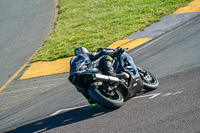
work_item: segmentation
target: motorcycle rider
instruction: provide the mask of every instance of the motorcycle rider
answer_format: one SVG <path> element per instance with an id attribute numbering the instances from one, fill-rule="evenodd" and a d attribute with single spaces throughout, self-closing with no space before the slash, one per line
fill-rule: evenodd
<path id="1" fill-rule="evenodd" d="M 119 47 L 116 49 L 100 48 L 98 51 L 98 53 L 93 53 L 89 52 L 86 48 L 82 47 L 76 47 L 74 51 L 74 57 L 71 59 L 70 64 L 70 75 L 74 73 L 75 73 L 92 68 L 96 68 L 103 72 L 107 75 L 114 76 L 120 78 L 127 78 L 130 76 L 126 73 L 124 73 L 116 74 L 114 71 L 113 64 L 113 60 L 111 56 L 115 54 L 116 55 L 121 55 L 119 54 L 123 52 L 123 49 Z M 89 96 L 87 91 L 85 89 L 78 87 L 76 87 L 79 92 L 81 92 L 89 101 Z M 73 84 L 73 80 L 72 77 L 69 77 L 69 79 Z"/>
<path id="2" fill-rule="evenodd" d="M 70 75 L 76 72 L 82 71 L 91 68 L 97 68 L 100 70 L 101 70 L 107 75 L 115 76 L 121 78 L 121 77 L 125 77 L 128 75 L 123 73 L 119 74 L 114 73 L 113 65 L 112 63 L 113 59 L 112 59 L 111 55 L 116 54 L 120 55 L 119 54 L 123 51 L 123 49 L 119 47 L 116 49 L 100 48 L 96 54 L 94 53 L 89 52 L 86 48 L 82 47 L 77 47 L 74 51 L 74 56 L 70 62 L 73 64 L 70 67 Z"/>

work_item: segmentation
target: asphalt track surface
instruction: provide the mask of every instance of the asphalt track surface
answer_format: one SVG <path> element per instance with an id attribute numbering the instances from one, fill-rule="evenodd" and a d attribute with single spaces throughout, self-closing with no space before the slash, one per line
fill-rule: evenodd
<path id="1" fill-rule="evenodd" d="M 88 133 L 93 132 L 97 133 L 112 132 L 138 132 L 147 133 L 151 132 L 156 133 L 168 133 L 172 132 L 181 133 L 200 133 L 200 86 L 200 51 L 200 24 L 200 17 L 199 15 L 186 23 L 158 37 L 134 50 L 130 51 L 129 53 L 134 59 L 137 66 L 144 67 L 156 75 L 159 79 L 160 84 L 157 90 L 150 92 L 145 92 L 137 97 L 134 98 L 127 101 L 120 109 L 113 111 L 100 107 L 91 108 L 88 106 L 63 112 L 53 116 L 48 115 L 60 109 L 64 109 L 73 105 L 86 104 L 83 97 L 75 91 L 75 89 L 67 80 L 68 73 L 49 77 L 49 81 L 53 78 L 57 85 L 41 94 L 36 95 L 37 99 L 33 99 L 20 105 L 23 109 L 17 108 L 12 112 L 10 117 L 4 115 L 3 121 L 0 122 L 0 125 L 11 132 L 71 132 L 69 133 L 77 132 Z M 36 82 L 37 78 L 32 80 Z M 58 85 L 57 80 L 61 83 Z"/>
<path id="2" fill-rule="evenodd" d="M 0 69 L 0 87 L 4 85 L 4 83 L 10 79 L 27 61 L 31 57 L 35 51 L 43 42 L 48 34 L 48 33 L 52 26 L 54 18 L 54 0 L 1 0 L 0 3 L 0 64 L 1 62 Z"/>

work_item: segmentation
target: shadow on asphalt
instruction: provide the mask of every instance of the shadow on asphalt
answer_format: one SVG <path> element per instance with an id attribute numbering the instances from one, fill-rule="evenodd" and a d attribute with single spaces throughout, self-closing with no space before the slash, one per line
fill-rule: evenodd
<path id="1" fill-rule="evenodd" d="M 102 107 L 94 107 L 92 108 L 84 107 L 82 108 L 76 109 L 66 112 L 50 117 L 34 122 L 18 127 L 17 128 L 6 132 L 7 133 L 22 133 L 35 132 L 39 132 L 37 133 L 43 132 L 59 127 L 71 124 L 89 119 L 95 117 L 105 114 L 111 111 L 111 110 L 106 109 Z"/>
<path id="2" fill-rule="evenodd" d="M 78 122 L 93 118 L 107 113 L 111 112 L 112 110 L 107 109 L 100 106 L 92 107 L 86 106 L 88 107 L 84 107 L 76 109 L 62 113 L 57 115 L 40 120 L 24 125 L 20 126 L 17 126 L 17 128 L 4 132 L 7 133 L 24 133 L 35 132 L 39 133 L 48 131 L 49 130 L 63 126 L 72 124 Z M 141 92 L 136 95 L 139 96 L 150 92 L 152 91 L 142 90 Z M 126 97 L 125 102 L 132 98 L 132 97 L 131 98 L 127 98 Z"/>

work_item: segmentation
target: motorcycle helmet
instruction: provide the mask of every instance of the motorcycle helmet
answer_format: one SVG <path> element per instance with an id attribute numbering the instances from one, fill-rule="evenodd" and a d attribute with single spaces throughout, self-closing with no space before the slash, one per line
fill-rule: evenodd
<path id="1" fill-rule="evenodd" d="M 76 56 L 77 56 L 81 54 L 87 54 L 88 52 L 88 50 L 86 48 L 82 47 L 77 47 L 76 49 L 75 47 L 74 54 Z"/>

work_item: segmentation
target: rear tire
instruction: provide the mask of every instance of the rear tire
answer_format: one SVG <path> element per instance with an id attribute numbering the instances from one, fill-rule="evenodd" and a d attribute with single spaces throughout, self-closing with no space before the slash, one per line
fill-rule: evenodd
<path id="1" fill-rule="evenodd" d="M 112 92 L 114 95 L 110 97 L 105 95 L 103 91 L 102 91 L 103 86 L 99 85 L 98 86 L 98 82 L 96 82 L 92 84 L 91 85 L 89 89 L 89 94 L 93 101 L 94 101 L 106 108 L 114 110 L 114 109 L 118 109 L 119 108 L 123 105 L 124 99 L 121 93 L 117 90 L 113 90 L 113 92 Z"/>

